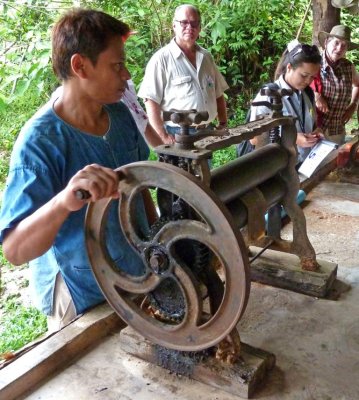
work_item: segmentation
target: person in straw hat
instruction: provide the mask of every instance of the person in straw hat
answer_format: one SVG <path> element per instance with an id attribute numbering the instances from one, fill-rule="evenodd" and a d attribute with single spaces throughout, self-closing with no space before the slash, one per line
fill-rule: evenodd
<path id="1" fill-rule="evenodd" d="M 344 143 L 345 139 L 345 125 L 349 120 L 358 107 L 359 97 L 359 75 L 354 66 L 349 60 L 345 58 L 347 51 L 351 51 L 359 48 L 359 44 L 351 42 L 351 30 L 347 27 L 343 25 L 338 25 L 333 27 L 329 33 L 322 31 L 318 33 L 318 41 L 323 49 L 322 60 L 322 66 L 318 75 L 313 81 L 311 86 L 315 93 L 315 102 L 318 114 L 318 124 L 323 130 L 325 135 L 328 139 L 340 144 Z"/>
<path id="2" fill-rule="evenodd" d="M 355 15 L 359 14 L 359 7 L 358 0 L 332 0 L 331 3 L 333 7 L 346 9 L 349 13 Z"/>

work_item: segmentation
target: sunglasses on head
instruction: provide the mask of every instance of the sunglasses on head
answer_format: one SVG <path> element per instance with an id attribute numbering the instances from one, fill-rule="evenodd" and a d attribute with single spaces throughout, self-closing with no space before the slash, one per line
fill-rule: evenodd
<path id="1" fill-rule="evenodd" d="M 319 51 L 318 47 L 315 45 L 314 45 L 301 44 L 297 46 L 290 52 L 290 56 L 293 58 L 297 56 L 298 54 L 303 53 L 304 53 L 304 55 L 308 56 L 320 54 Z"/>
<path id="2" fill-rule="evenodd" d="M 182 28 L 186 28 L 189 24 L 192 28 L 198 28 L 200 25 L 200 21 L 196 21 L 182 20 L 174 20 L 179 23 Z"/>

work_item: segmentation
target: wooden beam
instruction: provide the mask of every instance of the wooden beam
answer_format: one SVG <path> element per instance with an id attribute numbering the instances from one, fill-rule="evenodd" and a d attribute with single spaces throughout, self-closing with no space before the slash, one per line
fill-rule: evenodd
<path id="1" fill-rule="evenodd" d="M 45 379 L 53 373 L 62 369 L 87 349 L 97 343 L 102 338 L 106 336 L 113 331 L 118 331 L 127 326 L 107 304 L 103 304 L 93 309 L 41 343 L 10 363 L 0 371 L 0 400 L 14 400 L 25 394 L 30 392 Z"/>
<path id="2" fill-rule="evenodd" d="M 257 282 L 294 291 L 313 296 L 323 298 L 328 295 L 333 285 L 337 275 L 337 264 L 322 260 L 317 260 L 320 266 L 319 272 L 306 271 L 301 269 L 299 257 L 295 255 L 272 250 L 267 250 L 251 263 L 250 271 L 251 275 L 251 280 Z M 251 246 L 250 248 L 251 256 L 256 256 L 261 249 L 257 247 Z"/>
<path id="3" fill-rule="evenodd" d="M 120 332 L 120 343 L 121 349 L 134 356 L 167 369 L 174 373 L 186 376 L 197 381 L 243 398 L 251 398 L 258 387 L 262 385 L 269 370 L 273 368 L 276 360 L 274 354 L 265 351 L 241 342 L 241 360 L 232 365 L 219 361 L 212 355 L 203 356 L 200 352 L 196 353 L 194 352 L 190 353 L 166 349 L 160 346 L 153 344 L 131 328 L 127 327 Z"/>

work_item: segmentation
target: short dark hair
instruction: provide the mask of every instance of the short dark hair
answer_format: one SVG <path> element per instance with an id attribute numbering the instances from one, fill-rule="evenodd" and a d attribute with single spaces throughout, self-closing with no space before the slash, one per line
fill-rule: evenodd
<path id="1" fill-rule="evenodd" d="M 294 70 L 295 69 L 304 63 L 317 64 L 321 64 L 321 56 L 318 47 L 314 45 L 302 44 L 299 43 L 298 45 L 294 47 L 291 51 L 285 50 L 281 58 L 278 63 L 275 73 L 275 79 L 277 79 L 285 72 L 287 64 L 291 64 Z"/>
<path id="2" fill-rule="evenodd" d="M 73 55 L 77 53 L 89 58 L 95 66 L 99 55 L 106 49 L 111 39 L 116 36 L 126 36 L 130 31 L 129 25 L 103 12 L 89 9 L 76 8 L 71 10 L 63 15 L 55 25 L 52 31 L 52 63 L 53 69 L 58 78 L 62 80 L 68 79 L 71 75 L 71 67 L 70 62 Z"/>

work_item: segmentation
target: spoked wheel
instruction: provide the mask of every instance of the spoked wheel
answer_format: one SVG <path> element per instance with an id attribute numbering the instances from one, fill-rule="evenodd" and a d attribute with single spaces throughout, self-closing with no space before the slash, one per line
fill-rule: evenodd
<path id="1" fill-rule="evenodd" d="M 120 198 L 118 212 L 118 216 L 123 233 L 130 244 L 140 256 L 144 265 L 144 273 L 139 276 L 128 274 L 111 257 L 106 244 L 106 221 L 109 208 L 112 200 L 104 199 L 89 205 L 86 218 L 86 242 L 90 260 L 97 281 L 109 303 L 125 322 L 151 341 L 168 348 L 185 351 L 198 351 L 214 346 L 233 330 L 244 311 L 247 303 L 250 287 L 249 273 L 245 245 L 239 232 L 233 225 L 228 211 L 208 187 L 204 186 L 196 177 L 172 165 L 156 162 L 137 162 L 118 169 L 121 179 L 119 183 Z M 146 237 L 139 231 L 137 218 L 138 214 L 137 207 L 145 189 L 161 189 L 173 194 L 195 217 L 161 221 L 151 235 Z M 211 265 L 203 266 L 203 261 L 197 262 L 204 248 Z M 158 315 L 147 310 L 158 307 Z"/>

